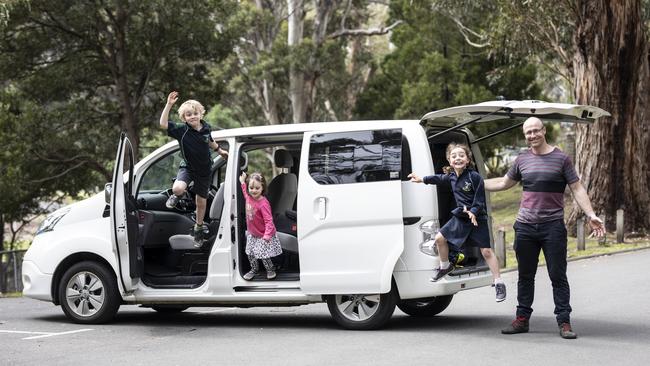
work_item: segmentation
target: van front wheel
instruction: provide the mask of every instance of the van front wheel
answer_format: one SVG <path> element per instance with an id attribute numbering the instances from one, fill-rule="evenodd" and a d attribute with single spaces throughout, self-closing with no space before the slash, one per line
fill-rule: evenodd
<path id="1" fill-rule="evenodd" d="M 59 284 L 59 299 L 62 309 L 68 318 L 77 323 L 88 324 L 104 323 L 113 319 L 120 305 L 121 300 L 115 277 L 112 272 L 104 265 L 91 261 L 84 261 L 71 266 L 63 275 Z"/>
<path id="2" fill-rule="evenodd" d="M 369 330 L 378 329 L 384 326 L 388 321 L 394 312 L 396 304 L 396 293 L 392 290 L 387 294 L 355 295 L 329 295 L 326 300 L 330 313 L 336 322 L 345 329 L 356 330 Z"/>
<path id="3" fill-rule="evenodd" d="M 429 317 L 434 316 L 445 310 L 449 305 L 454 295 L 448 295 L 446 296 L 441 296 L 428 298 L 407 300 L 403 300 L 397 304 L 398 309 L 411 316 L 418 317 Z"/>

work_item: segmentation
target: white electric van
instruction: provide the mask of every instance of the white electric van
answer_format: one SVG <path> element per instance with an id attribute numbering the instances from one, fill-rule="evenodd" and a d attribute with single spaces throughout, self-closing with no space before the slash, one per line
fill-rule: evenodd
<path id="1" fill-rule="evenodd" d="M 113 180 L 101 194 L 57 210 L 44 221 L 23 260 L 23 295 L 57 304 L 74 323 L 97 323 L 112 320 L 121 304 L 146 306 L 160 312 L 179 312 L 194 306 L 290 306 L 326 302 L 334 320 L 346 329 L 376 329 L 386 324 L 396 307 L 413 316 L 433 316 L 445 310 L 457 292 L 490 285 L 492 277 L 478 250 L 465 250 L 466 264 L 436 283 L 429 281 L 440 261 L 430 238 L 449 218 L 456 201 L 448 187 L 410 183 L 406 177 L 411 171 L 423 176 L 440 172 L 446 163 L 445 148 L 451 141 L 470 144 L 480 173 L 485 174 L 477 140 L 464 126 L 479 122 L 507 121 L 508 129 L 517 127 L 530 115 L 546 121 L 589 122 L 608 113 L 595 107 L 527 101 L 495 101 L 431 112 L 419 120 L 371 121 L 292 124 L 213 131 L 213 138 L 229 152 L 227 159 L 217 155 L 213 162 L 207 217 L 211 238 L 197 250 L 188 234 L 195 218 L 191 192 L 174 210 L 165 206 L 181 158 L 177 141 L 164 145 L 134 165 L 131 144 L 125 135 L 119 143 Z M 284 253 L 273 259 L 278 275 L 273 281 L 261 275 L 248 282 L 241 277 L 251 268 L 244 252 L 246 223 L 243 197 L 238 179 L 241 171 L 261 171 L 268 179 L 268 196 Z"/>

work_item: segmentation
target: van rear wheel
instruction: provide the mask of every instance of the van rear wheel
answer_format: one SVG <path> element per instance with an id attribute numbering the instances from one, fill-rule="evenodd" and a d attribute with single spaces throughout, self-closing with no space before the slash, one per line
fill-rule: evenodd
<path id="1" fill-rule="evenodd" d="M 383 294 L 379 294 L 335 295 L 328 296 L 326 301 L 331 315 L 337 323 L 345 329 L 356 330 L 372 330 L 382 328 L 388 321 L 394 312 L 396 304 L 397 296 L 393 289 L 389 293 Z"/>
<path id="2" fill-rule="evenodd" d="M 60 303 L 63 311 L 68 318 L 77 323 L 88 324 L 104 323 L 113 319 L 116 314 L 121 302 L 121 298 L 118 290 L 115 276 L 105 265 L 91 261 L 85 261 L 73 265 L 64 273 L 59 283 L 58 294 Z"/>
<path id="3" fill-rule="evenodd" d="M 445 296 L 441 296 L 428 298 L 405 300 L 403 300 L 397 304 L 398 309 L 411 316 L 418 317 L 429 317 L 434 316 L 445 310 L 449 305 L 453 299 L 453 295 L 449 295 Z"/>

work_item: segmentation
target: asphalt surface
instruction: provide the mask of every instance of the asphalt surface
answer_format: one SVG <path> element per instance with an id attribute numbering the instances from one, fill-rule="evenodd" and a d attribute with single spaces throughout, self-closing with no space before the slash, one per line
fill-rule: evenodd
<path id="1" fill-rule="evenodd" d="M 348 331 L 340 329 L 330 317 L 325 304 L 288 308 L 191 308 L 182 314 L 166 315 L 134 306 L 122 306 L 113 324 L 85 326 L 68 322 L 60 309 L 52 304 L 24 298 L 0 298 L 0 365 L 68 365 L 72 364 L 99 365 L 119 364 L 140 365 L 348 365 L 356 364 L 379 365 L 571 365 L 650 365 L 650 249 L 569 263 L 569 279 L 572 289 L 572 323 L 579 336 L 578 340 L 564 340 L 559 337 L 553 312 L 552 293 L 545 267 L 539 268 L 535 304 L 530 333 L 510 336 L 501 335 L 499 330 L 512 320 L 516 303 L 516 272 L 506 273 L 504 278 L 508 287 L 508 300 L 496 304 L 492 287 L 472 290 L 457 294 L 449 308 L 438 316 L 424 319 L 410 317 L 397 310 L 387 328 L 379 331 Z"/>

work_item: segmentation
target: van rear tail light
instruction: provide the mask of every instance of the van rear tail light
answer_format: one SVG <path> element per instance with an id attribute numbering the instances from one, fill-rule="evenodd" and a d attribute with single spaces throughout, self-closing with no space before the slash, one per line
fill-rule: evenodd
<path id="1" fill-rule="evenodd" d="M 419 228 L 423 235 L 423 241 L 419 244 L 419 248 L 422 253 L 433 256 L 438 256 L 438 251 L 434 241 L 435 235 L 440 229 L 439 222 L 438 220 L 430 220 L 420 224 Z"/>

